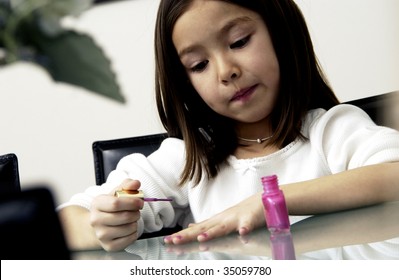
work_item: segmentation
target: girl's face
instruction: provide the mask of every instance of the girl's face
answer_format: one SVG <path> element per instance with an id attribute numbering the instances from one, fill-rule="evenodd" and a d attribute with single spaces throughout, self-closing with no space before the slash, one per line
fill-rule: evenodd
<path id="1" fill-rule="evenodd" d="M 173 30 L 173 42 L 182 63 L 193 86 L 207 105 L 220 115 L 236 120 L 238 124 L 243 123 L 249 123 L 268 122 L 268 117 L 272 110 L 279 90 L 279 64 L 266 25 L 260 16 L 256 13 L 238 6 L 221 1 L 209 0 L 194 0 L 190 7 L 177 21 Z"/>

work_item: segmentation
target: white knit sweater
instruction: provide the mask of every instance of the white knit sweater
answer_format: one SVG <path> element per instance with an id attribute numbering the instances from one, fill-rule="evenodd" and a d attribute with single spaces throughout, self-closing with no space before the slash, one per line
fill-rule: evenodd
<path id="1" fill-rule="evenodd" d="M 69 205 L 78 205 L 89 209 L 93 198 L 100 194 L 109 193 L 126 178 L 137 179 L 141 181 L 142 189 L 147 197 L 174 197 L 173 203 L 163 202 L 145 203 L 139 224 L 139 233 L 156 231 L 164 227 L 169 227 L 178 222 L 184 226 L 191 222 L 198 222 L 208 218 L 240 202 L 245 198 L 262 191 L 260 177 L 268 175 L 277 174 L 280 184 L 284 184 L 312 179 L 367 165 L 385 162 L 399 161 L 399 132 L 389 128 L 376 126 L 366 113 L 356 107 L 349 105 L 338 105 L 327 111 L 320 109 L 310 111 L 307 115 L 304 122 L 302 132 L 309 140 L 308 141 L 296 140 L 280 150 L 270 155 L 249 159 L 238 159 L 233 156 L 229 157 L 226 164 L 222 166 L 216 179 L 211 180 L 203 179 L 198 186 L 194 187 L 189 183 L 182 187 L 178 187 L 179 177 L 183 168 L 185 159 L 185 149 L 183 141 L 175 138 L 169 138 L 164 141 L 159 149 L 147 158 L 140 154 L 134 154 L 124 157 L 119 163 L 115 171 L 111 172 L 106 183 L 101 186 L 93 186 L 88 188 L 83 192 L 75 195 L 66 203 L 62 204 L 59 209 Z M 291 217 L 291 222 L 299 220 Z"/>

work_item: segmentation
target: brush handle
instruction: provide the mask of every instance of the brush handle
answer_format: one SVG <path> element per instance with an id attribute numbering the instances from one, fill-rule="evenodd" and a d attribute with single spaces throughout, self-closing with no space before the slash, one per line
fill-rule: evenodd
<path id="1" fill-rule="evenodd" d="M 143 198 L 144 201 L 149 202 L 165 201 L 173 201 L 173 199 L 171 198 Z"/>

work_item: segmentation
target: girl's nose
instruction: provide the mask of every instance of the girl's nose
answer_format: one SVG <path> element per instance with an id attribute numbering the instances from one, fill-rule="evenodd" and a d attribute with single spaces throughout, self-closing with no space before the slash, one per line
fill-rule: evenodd
<path id="1" fill-rule="evenodd" d="M 241 71 L 237 64 L 236 63 L 225 58 L 224 59 L 220 59 L 218 63 L 219 76 L 219 80 L 224 84 L 226 84 L 230 83 L 235 80 L 241 76 Z"/>

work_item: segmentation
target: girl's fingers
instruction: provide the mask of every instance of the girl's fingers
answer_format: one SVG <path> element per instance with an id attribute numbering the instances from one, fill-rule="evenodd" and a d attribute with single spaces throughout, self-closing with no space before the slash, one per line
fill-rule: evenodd
<path id="1" fill-rule="evenodd" d="M 236 229 L 235 221 L 224 221 L 226 222 L 219 223 L 210 227 L 206 230 L 202 232 L 196 237 L 199 242 L 203 242 L 207 241 L 227 235 L 237 230 Z"/>
<path id="2" fill-rule="evenodd" d="M 92 204 L 91 211 L 106 212 L 112 213 L 122 211 L 138 211 L 142 209 L 144 205 L 144 201 L 141 199 L 133 197 L 117 197 L 109 195 L 99 195 L 93 200 Z"/>
<path id="3" fill-rule="evenodd" d="M 211 221 L 207 221 L 200 223 L 196 224 L 192 224 L 187 228 L 174 234 L 170 236 L 165 237 L 164 240 L 166 244 L 182 244 L 194 241 L 199 241 L 201 242 L 225 235 L 233 231 L 234 227 L 225 224 L 217 223 L 216 224 Z"/>
<path id="4" fill-rule="evenodd" d="M 244 216 L 240 220 L 232 219 L 222 219 L 222 221 L 219 219 L 211 219 L 195 224 L 190 224 L 188 228 L 181 231 L 171 236 L 165 238 L 165 243 L 170 244 L 182 244 L 194 241 L 204 242 L 227 235 L 233 232 L 238 232 L 239 235 L 244 236 L 250 233 L 255 227 L 253 222 L 253 218 Z"/>
<path id="5" fill-rule="evenodd" d="M 125 225 L 124 229 L 118 227 L 117 232 L 108 229 L 107 235 L 102 236 L 96 233 L 101 244 L 105 250 L 110 251 L 116 251 L 121 250 L 125 248 L 130 244 L 137 240 L 137 223 L 132 223 L 134 224 Z M 114 234 L 111 233 L 113 232 Z M 116 234 L 118 235 L 113 235 Z"/>
<path id="6" fill-rule="evenodd" d="M 122 212 L 113 213 L 109 213 L 103 212 L 99 214 L 95 215 L 92 215 L 92 224 L 100 224 L 104 226 L 114 227 L 122 225 L 129 224 L 136 222 L 139 220 L 141 215 L 139 211 L 120 211 Z"/>
<path id="7" fill-rule="evenodd" d="M 140 181 L 131 179 L 126 179 L 122 181 L 122 182 L 118 187 L 118 189 L 123 190 L 121 189 L 128 190 L 137 190 L 139 189 L 141 185 Z"/>

